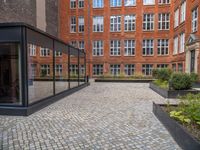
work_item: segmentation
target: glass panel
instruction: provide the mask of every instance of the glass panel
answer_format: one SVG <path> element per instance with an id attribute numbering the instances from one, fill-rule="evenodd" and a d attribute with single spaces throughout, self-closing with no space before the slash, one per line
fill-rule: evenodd
<path id="1" fill-rule="evenodd" d="M 1 43 L 0 46 L 0 103 L 19 104 L 23 103 L 21 102 L 20 81 L 21 81 L 20 78 L 19 73 L 21 73 L 20 70 L 20 57 L 19 52 L 20 54 L 19 47 L 20 49 L 19 44 L 15 43 Z"/>
<path id="2" fill-rule="evenodd" d="M 63 44 L 61 44 L 57 42 L 55 42 L 55 53 L 54 51 L 55 59 L 55 90 L 56 94 L 66 90 L 68 90 L 69 86 L 68 77 L 68 53 L 67 46 L 66 46 Z"/>
<path id="3" fill-rule="evenodd" d="M 81 52 L 80 53 L 80 65 L 79 70 L 80 68 L 79 74 L 80 72 L 80 84 L 84 84 L 85 82 L 85 72 L 86 68 L 85 63 L 85 53 Z"/>
<path id="4" fill-rule="evenodd" d="M 70 88 L 73 88 L 78 86 L 78 71 L 79 73 L 78 69 L 79 71 L 78 67 L 79 69 L 78 64 L 78 49 L 77 49 L 70 47 Z"/>
<path id="5" fill-rule="evenodd" d="M 28 92 L 29 104 L 40 100 L 53 95 L 53 50 L 47 47 L 37 45 L 30 43 L 28 45 L 28 70 Z M 49 40 L 49 43 L 53 42 L 51 41 L 53 40 Z M 34 54 L 34 50 L 35 48 L 35 52 Z"/>

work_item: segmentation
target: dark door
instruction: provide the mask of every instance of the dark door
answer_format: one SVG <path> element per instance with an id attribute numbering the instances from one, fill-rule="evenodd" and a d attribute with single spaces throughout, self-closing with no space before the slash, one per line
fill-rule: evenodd
<path id="1" fill-rule="evenodd" d="M 190 69 L 191 67 L 190 72 L 194 72 L 195 70 L 195 50 L 192 50 L 191 53 L 191 64 Z"/>

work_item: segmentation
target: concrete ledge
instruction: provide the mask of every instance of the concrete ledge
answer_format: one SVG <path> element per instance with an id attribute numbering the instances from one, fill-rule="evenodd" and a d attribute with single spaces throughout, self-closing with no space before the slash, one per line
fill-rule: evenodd
<path id="1" fill-rule="evenodd" d="M 30 115 L 39 110 L 59 100 L 63 98 L 80 90 L 90 85 L 90 83 L 86 83 L 84 84 L 79 86 L 63 92 L 51 97 L 46 98 L 35 103 L 27 107 L 6 106 L 0 106 L 0 115 L 4 115 L 19 116 L 26 116 Z"/>
<path id="2" fill-rule="evenodd" d="M 126 79 L 95 79 L 95 82 L 110 82 L 125 83 L 149 83 L 153 81 L 153 79 L 136 79 L 132 80 Z"/>
<path id="3" fill-rule="evenodd" d="M 165 127 L 169 132 L 174 139 L 181 148 L 187 150 L 200 150 L 200 142 L 194 137 L 186 130 L 177 122 L 168 115 L 161 107 L 167 105 L 161 105 L 153 103 L 153 112 L 155 115 Z"/>
<path id="4" fill-rule="evenodd" d="M 194 94 L 198 94 L 200 91 L 192 89 L 188 90 L 172 90 L 164 89 L 159 87 L 153 83 L 151 82 L 149 87 L 154 91 L 165 98 L 178 98 L 179 96 L 183 96 L 188 94 L 190 93 Z"/>

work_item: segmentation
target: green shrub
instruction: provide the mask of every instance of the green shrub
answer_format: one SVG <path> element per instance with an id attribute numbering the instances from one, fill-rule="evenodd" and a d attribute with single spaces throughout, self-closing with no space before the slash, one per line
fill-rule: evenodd
<path id="1" fill-rule="evenodd" d="M 153 69 L 152 72 L 152 77 L 156 79 L 158 78 L 158 73 L 159 69 Z"/>
<path id="2" fill-rule="evenodd" d="M 174 90 L 186 90 L 191 88 L 192 86 L 192 81 L 189 74 L 181 73 L 173 73 L 171 79 L 171 85 Z"/>
<path id="3" fill-rule="evenodd" d="M 165 81 L 169 81 L 170 77 L 171 77 L 172 71 L 170 69 L 164 68 L 162 69 L 158 69 L 157 78 L 160 80 Z"/>
<path id="4" fill-rule="evenodd" d="M 197 82 L 199 79 L 198 74 L 194 73 L 192 73 L 191 72 L 190 77 L 192 81 L 193 82 Z"/>
<path id="5" fill-rule="evenodd" d="M 153 81 L 153 83 L 161 88 L 166 89 L 168 89 L 169 85 L 168 87 L 168 81 L 163 81 L 158 79 L 158 80 Z"/>

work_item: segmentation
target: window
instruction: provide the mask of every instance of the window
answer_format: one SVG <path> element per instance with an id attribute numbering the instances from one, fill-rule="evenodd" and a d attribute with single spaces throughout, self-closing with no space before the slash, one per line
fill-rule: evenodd
<path id="1" fill-rule="evenodd" d="M 143 75 L 148 75 L 146 76 L 151 75 L 152 75 L 153 65 L 154 64 L 143 64 L 142 67 L 142 71 Z"/>
<path id="2" fill-rule="evenodd" d="M 161 69 L 162 68 L 168 68 L 168 64 L 157 64 L 157 68 Z"/>
<path id="3" fill-rule="evenodd" d="M 135 6 L 136 4 L 136 0 L 125 0 L 124 3 L 125 6 Z"/>
<path id="4" fill-rule="evenodd" d="M 177 35 L 174 39 L 174 49 L 173 54 L 177 54 L 178 52 L 178 37 Z"/>
<path id="5" fill-rule="evenodd" d="M 62 56 L 62 52 L 58 51 L 55 51 L 55 57 L 61 57 Z"/>
<path id="6" fill-rule="evenodd" d="M 143 0 L 143 5 L 154 5 L 155 4 L 155 0 Z"/>
<path id="7" fill-rule="evenodd" d="M 180 52 L 179 50 L 180 53 L 184 52 L 185 48 L 185 33 L 181 33 L 180 36 Z"/>
<path id="8" fill-rule="evenodd" d="M 40 73 L 42 77 L 49 76 L 50 74 L 50 65 L 46 64 L 42 64 L 40 70 L 41 72 Z"/>
<path id="9" fill-rule="evenodd" d="M 93 0 L 93 8 L 103 8 L 104 4 L 104 0 Z"/>
<path id="10" fill-rule="evenodd" d="M 77 42 L 75 41 L 71 41 L 71 46 L 72 46 L 76 48 L 77 48 Z"/>
<path id="11" fill-rule="evenodd" d="M 84 17 L 79 17 L 78 20 L 79 28 L 79 32 L 84 32 Z"/>
<path id="12" fill-rule="evenodd" d="M 42 48 L 41 46 L 40 51 L 40 56 L 46 57 L 44 56 L 50 56 L 50 50 L 47 48 Z"/>
<path id="13" fill-rule="evenodd" d="M 178 72 L 183 72 L 183 64 L 182 63 L 178 63 Z"/>
<path id="14" fill-rule="evenodd" d="M 133 64 L 126 64 L 125 66 L 124 73 L 125 71 L 125 75 L 129 76 L 134 75 L 135 67 L 135 65 Z"/>
<path id="15" fill-rule="evenodd" d="M 76 0 L 70 0 L 70 8 L 72 9 L 76 8 Z"/>
<path id="16" fill-rule="evenodd" d="M 136 22 L 136 18 L 135 15 L 127 15 L 124 17 L 124 21 L 125 31 L 134 31 L 136 27 L 135 26 Z"/>
<path id="17" fill-rule="evenodd" d="M 103 41 L 97 40 L 99 41 L 93 41 L 93 56 L 103 56 Z"/>
<path id="18" fill-rule="evenodd" d="M 71 64 L 70 67 L 70 75 L 75 76 L 73 75 L 78 75 L 78 65 L 74 64 Z"/>
<path id="19" fill-rule="evenodd" d="M 103 32 L 104 26 L 104 20 L 103 16 L 94 16 L 93 19 L 93 32 Z"/>
<path id="20" fill-rule="evenodd" d="M 31 75 L 32 77 L 36 76 L 36 69 L 37 65 L 35 64 L 31 64 Z"/>
<path id="21" fill-rule="evenodd" d="M 175 12 L 174 23 L 174 27 L 176 28 L 179 24 L 179 10 L 178 8 Z"/>
<path id="22" fill-rule="evenodd" d="M 112 32 L 121 31 L 121 16 L 111 16 L 110 19 L 110 31 Z"/>
<path id="23" fill-rule="evenodd" d="M 85 75 L 85 69 L 84 65 L 81 65 L 80 68 L 80 75 L 83 76 Z"/>
<path id="24" fill-rule="evenodd" d="M 143 17 L 143 30 L 153 30 L 154 28 L 154 14 L 144 14 Z"/>
<path id="25" fill-rule="evenodd" d="M 124 46 L 125 50 L 125 54 L 123 55 L 128 56 L 136 55 L 135 54 L 135 40 L 125 40 L 124 43 L 125 48 Z"/>
<path id="26" fill-rule="evenodd" d="M 84 0 L 79 0 L 78 6 L 80 7 L 78 8 L 84 8 Z"/>
<path id="27" fill-rule="evenodd" d="M 36 45 L 32 44 L 29 44 L 29 50 L 30 56 L 36 56 Z"/>
<path id="28" fill-rule="evenodd" d="M 93 67 L 93 75 L 103 75 L 103 65 L 101 64 L 94 64 Z"/>
<path id="29" fill-rule="evenodd" d="M 71 28 L 70 29 L 71 33 L 76 32 L 76 17 L 71 17 Z"/>
<path id="30" fill-rule="evenodd" d="M 159 14 L 159 25 L 158 29 L 161 30 L 168 30 L 170 25 L 170 14 L 168 13 L 161 13 L 163 14 Z"/>
<path id="31" fill-rule="evenodd" d="M 112 64 L 114 65 L 110 65 L 110 71 L 111 75 L 116 76 L 120 75 L 120 65 L 118 64 Z"/>
<path id="32" fill-rule="evenodd" d="M 62 74 L 62 64 L 56 64 L 55 67 L 55 75 L 57 76 L 61 76 Z"/>
<path id="33" fill-rule="evenodd" d="M 170 4 L 170 0 L 159 0 L 158 3 L 161 4 Z"/>
<path id="34" fill-rule="evenodd" d="M 168 55 L 169 53 L 169 40 L 167 39 L 158 39 L 157 43 L 158 55 Z"/>
<path id="35" fill-rule="evenodd" d="M 180 15 L 181 19 L 180 21 L 181 23 L 185 21 L 186 15 L 186 1 L 184 1 L 181 5 L 181 17 Z"/>
<path id="36" fill-rule="evenodd" d="M 176 71 L 176 64 L 172 64 L 172 69 L 175 73 Z"/>
<path id="37" fill-rule="evenodd" d="M 85 46 L 84 41 L 79 41 L 79 49 L 84 50 L 85 48 Z"/>
<path id="38" fill-rule="evenodd" d="M 110 0 L 110 7 L 120 7 L 122 5 L 122 1 L 120 0 Z"/>
<path id="39" fill-rule="evenodd" d="M 198 28 L 198 8 L 197 8 L 193 10 L 192 13 L 192 32 L 196 32 Z"/>
<path id="40" fill-rule="evenodd" d="M 154 51 L 153 53 L 154 49 L 154 40 L 152 39 L 147 39 L 143 40 L 143 54 L 144 56 L 153 55 Z"/>
<path id="41" fill-rule="evenodd" d="M 119 56 L 120 54 L 121 45 L 120 40 L 111 40 L 110 43 L 110 55 L 113 56 Z"/>

